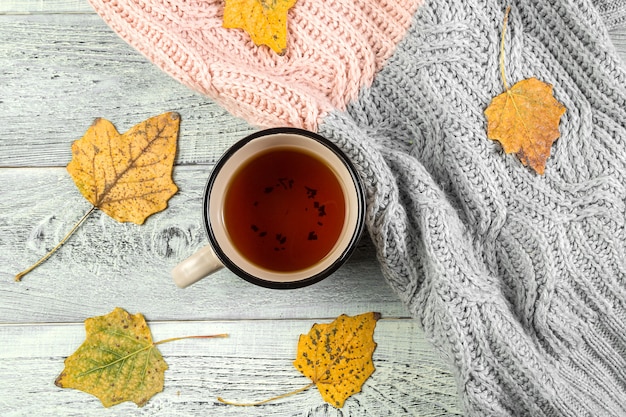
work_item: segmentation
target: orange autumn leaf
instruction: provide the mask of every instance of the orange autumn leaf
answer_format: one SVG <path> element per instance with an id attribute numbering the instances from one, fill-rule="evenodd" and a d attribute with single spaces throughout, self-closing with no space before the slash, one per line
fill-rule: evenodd
<path id="1" fill-rule="evenodd" d="M 564 106 L 555 99 L 552 94 L 552 86 L 534 78 L 530 78 L 514 84 L 510 89 L 494 98 L 485 112 L 488 122 L 488 138 L 499 141 L 506 153 L 515 153 L 524 165 L 531 166 L 539 175 L 544 173 L 546 162 L 550 154 L 553 142 L 560 136 L 559 129 L 560 118 L 566 110 Z"/>
<path id="2" fill-rule="evenodd" d="M 279 55 L 283 55 L 287 45 L 287 14 L 289 10 L 296 2 L 296 0 L 225 0 L 223 23 L 223 28 L 242 29 L 248 33 L 255 45 L 267 45 Z"/>
<path id="3" fill-rule="evenodd" d="M 168 367 L 156 345 L 184 339 L 203 339 L 228 337 L 226 334 L 203 336 L 189 336 L 168 339 L 153 343 L 150 330 L 143 315 L 139 313 L 132 315 L 117 306 L 110 314 L 85 319 L 86 339 L 76 351 L 65 360 L 65 367 L 55 381 L 55 385 L 61 388 L 70 388 L 77 389 L 96 396 L 106 408 L 130 400 L 141 407 L 153 396 L 163 390 L 164 382 L 164 373 Z"/>
<path id="4" fill-rule="evenodd" d="M 170 112 L 146 120 L 138 124 L 123 134 L 118 133 L 114 126 L 107 120 L 100 118 L 96 120 L 81 139 L 74 142 L 72 146 L 73 160 L 68 164 L 67 169 L 83 196 L 96 207 L 118 221 L 143 224 L 147 217 L 167 207 L 167 202 L 178 190 L 172 179 L 172 172 L 175 155 L 180 118 L 178 114 Z"/>
<path id="5" fill-rule="evenodd" d="M 373 334 L 380 314 L 371 312 L 352 317 L 342 315 L 329 324 L 315 324 L 307 335 L 301 335 L 299 339 L 297 359 L 293 362 L 295 367 L 316 385 L 324 401 L 338 408 L 342 408 L 346 399 L 352 395 L 361 391 L 361 387 L 374 371 L 372 356 L 377 344 L 373 341 Z"/>
<path id="6" fill-rule="evenodd" d="M 500 66 L 503 83 L 506 91 L 493 99 L 485 111 L 486 118 L 488 122 L 487 133 L 488 138 L 499 141 L 506 153 L 515 153 L 524 165 L 529 166 L 540 174 L 544 174 L 546 163 L 550 155 L 553 142 L 560 136 L 559 127 L 560 119 L 567 109 L 553 97 L 553 87 L 535 78 L 531 78 L 520 81 L 509 88 L 504 69 L 504 37 L 510 8 L 508 8 L 505 16 L 502 35 Z"/>

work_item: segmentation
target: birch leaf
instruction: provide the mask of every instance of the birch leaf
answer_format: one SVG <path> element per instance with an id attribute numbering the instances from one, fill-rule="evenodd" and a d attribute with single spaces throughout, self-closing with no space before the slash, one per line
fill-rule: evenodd
<path id="1" fill-rule="evenodd" d="M 298 353 L 294 365 L 301 373 L 310 379 L 317 387 L 324 401 L 338 408 L 342 408 L 346 399 L 352 395 L 361 391 L 362 386 L 375 369 L 372 359 L 373 353 L 377 345 L 373 339 L 374 330 L 380 314 L 371 312 L 351 317 L 342 315 L 329 324 L 315 324 L 311 329 L 308 334 L 300 336 L 298 344 Z"/>
<path id="2" fill-rule="evenodd" d="M 223 28 L 229 28 L 242 29 L 248 33 L 255 45 L 267 45 L 279 55 L 283 55 L 287 46 L 287 14 L 289 10 L 296 2 L 296 0 L 226 0 L 224 9 Z"/>
<path id="3" fill-rule="evenodd" d="M 314 324 L 308 334 L 300 334 L 297 349 L 297 356 L 293 364 L 295 368 L 312 381 L 307 385 L 290 392 L 260 401 L 248 403 L 244 403 L 228 401 L 218 396 L 218 401 L 235 406 L 257 406 L 295 395 L 317 386 L 322 398 L 328 403 L 337 408 L 342 408 L 346 399 L 361 391 L 361 387 L 375 370 L 372 358 L 373 353 L 377 345 L 373 340 L 373 336 L 377 321 L 381 318 L 379 313 L 371 312 L 351 317 L 343 314 L 329 324 Z"/>

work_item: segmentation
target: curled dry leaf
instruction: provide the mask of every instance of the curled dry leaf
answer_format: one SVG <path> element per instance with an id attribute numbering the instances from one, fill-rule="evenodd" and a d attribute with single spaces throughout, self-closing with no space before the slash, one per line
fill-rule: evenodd
<path id="1" fill-rule="evenodd" d="M 62 388 L 72 388 L 84 391 L 99 398 L 104 406 L 109 407 L 127 401 L 131 401 L 142 407 L 154 395 L 162 391 L 164 384 L 164 372 L 168 367 L 156 345 L 182 339 L 228 337 L 224 334 L 205 336 L 192 336 L 169 339 L 154 343 L 148 326 L 143 315 L 139 313 L 132 315 L 118 307 L 107 315 L 90 318 L 85 321 L 86 339 L 76 351 L 65 360 L 65 368 L 55 381 L 55 385 Z"/>
<path id="2" fill-rule="evenodd" d="M 267 45 L 279 55 L 284 55 L 287 45 L 287 14 L 290 8 L 294 6 L 297 0 L 226 0 L 224 9 L 223 26 L 225 28 L 242 29 L 248 33 L 255 45 Z"/>

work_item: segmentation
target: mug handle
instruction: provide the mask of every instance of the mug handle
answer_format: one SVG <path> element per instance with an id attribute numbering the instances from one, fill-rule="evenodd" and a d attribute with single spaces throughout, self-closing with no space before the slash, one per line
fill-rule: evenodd
<path id="1" fill-rule="evenodd" d="M 195 253 L 174 267 L 171 273 L 174 281 L 177 286 L 181 288 L 185 288 L 190 285 L 223 268 L 224 266 L 218 259 L 210 245 L 206 245 Z"/>

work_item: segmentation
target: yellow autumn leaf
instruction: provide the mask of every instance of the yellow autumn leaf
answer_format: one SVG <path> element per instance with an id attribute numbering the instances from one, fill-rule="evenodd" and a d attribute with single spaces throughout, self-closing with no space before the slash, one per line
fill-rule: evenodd
<path id="1" fill-rule="evenodd" d="M 131 315 L 121 308 L 117 308 L 107 315 L 90 318 L 85 321 L 86 339 L 76 351 L 65 360 L 65 368 L 54 383 L 61 388 L 72 388 L 81 390 L 99 398 L 104 406 L 108 407 L 126 401 L 132 401 L 142 407 L 153 395 L 163 390 L 164 380 L 164 372 L 168 367 L 152 340 L 152 336 L 143 316 L 139 314 Z"/>
<path id="2" fill-rule="evenodd" d="M 248 33 L 255 45 L 267 45 L 279 55 L 283 55 L 287 46 L 287 14 L 290 8 L 294 6 L 297 0 L 225 0 L 223 23 L 223 28 L 236 29 L 242 29 Z"/>
<path id="3" fill-rule="evenodd" d="M 154 395 L 162 391 L 164 384 L 164 372 L 168 367 L 156 345 L 184 339 L 202 339 L 228 337 L 226 334 L 203 336 L 188 336 L 168 339 L 153 343 L 150 330 L 143 315 L 139 313 L 132 315 L 118 307 L 106 315 L 89 318 L 85 321 L 86 339 L 76 351 L 66 359 L 64 369 L 54 382 L 59 388 L 70 388 L 77 389 L 96 396 L 106 408 L 127 401 L 132 401 L 141 407 Z"/>
<path id="4" fill-rule="evenodd" d="M 172 173 L 176 152 L 180 117 L 177 113 L 169 112 L 148 119 L 138 124 L 125 133 L 120 135 L 111 122 L 101 118 L 96 119 L 82 138 L 72 144 L 72 161 L 67 165 L 67 170 L 81 193 L 92 205 L 90 209 L 55 247 L 30 267 L 15 275 L 15 281 L 19 281 L 27 274 L 45 261 L 57 250 L 61 247 L 94 210 L 99 209 L 118 221 L 143 224 L 148 216 L 165 209 L 168 201 L 178 190 L 172 179 Z"/>
<path id="5" fill-rule="evenodd" d="M 167 202 L 178 190 L 172 179 L 172 172 L 175 155 L 180 118 L 178 114 L 170 112 L 146 120 L 138 124 L 125 133 L 120 135 L 110 121 L 98 118 L 81 139 L 74 142 L 72 146 L 73 160 L 68 164 L 67 169 L 82 195 L 96 207 L 118 221 L 143 224 L 147 217 L 167 207 Z"/>
<path id="6" fill-rule="evenodd" d="M 341 408 L 348 397 L 361 391 L 361 387 L 375 370 L 372 358 L 373 353 L 377 345 L 373 340 L 373 336 L 376 324 L 380 317 L 379 313 L 371 312 L 351 317 L 343 314 L 329 324 L 314 324 L 308 334 L 299 336 L 297 356 L 293 363 L 294 367 L 313 382 L 293 391 L 261 401 L 250 403 L 239 403 L 227 401 L 220 397 L 216 398 L 223 403 L 236 406 L 257 406 L 288 397 L 305 391 L 316 385 L 323 399 L 334 407 Z"/>
<path id="7" fill-rule="evenodd" d="M 510 5 L 506 10 L 501 34 L 500 57 L 500 70 L 505 92 L 494 98 L 484 112 L 488 122 L 487 131 L 487 137 L 500 142 L 505 153 L 515 153 L 523 164 L 530 167 L 540 174 L 544 175 L 546 162 L 550 155 L 553 142 L 560 136 L 559 127 L 560 119 L 567 109 L 554 98 L 552 86 L 533 77 L 518 82 L 510 88 L 507 82 L 504 63 L 505 39 L 506 30 L 510 9 Z"/>
<path id="8" fill-rule="evenodd" d="M 342 315 L 329 324 L 315 324 L 307 335 L 301 335 L 299 339 L 297 359 L 293 362 L 295 367 L 316 385 L 324 401 L 338 408 L 342 408 L 346 399 L 352 395 L 361 391 L 362 386 L 375 369 L 372 358 L 376 345 L 373 339 L 376 322 L 380 318 L 380 314 L 371 312 L 351 317 Z"/>

